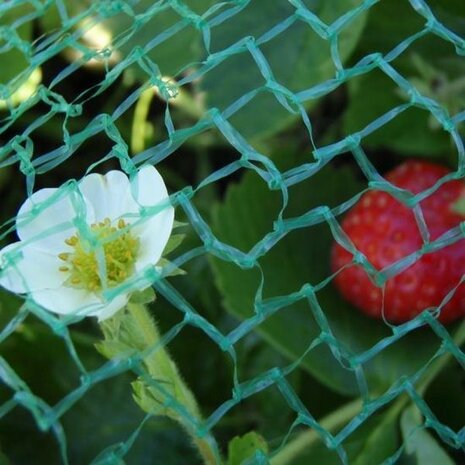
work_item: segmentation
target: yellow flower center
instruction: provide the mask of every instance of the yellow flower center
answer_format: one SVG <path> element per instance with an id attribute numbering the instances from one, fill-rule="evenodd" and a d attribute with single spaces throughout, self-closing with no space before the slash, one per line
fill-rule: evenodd
<path id="1" fill-rule="evenodd" d="M 66 284 L 79 289 L 84 289 L 96 292 L 100 291 L 105 287 L 114 287 L 126 280 L 133 272 L 140 244 L 138 238 L 134 238 L 129 230 L 123 231 L 129 225 L 122 219 L 118 220 L 117 227 L 112 226 L 109 218 L 105 218 L 102 222 L 91 224 L 91 230 L 97 243 L 97 247 L 92 247 L 88 240 L 81 238 L 78 233 L 66 239 L 65 243 L 73 248 L 73 252 L 67 253 L 61 253 L 57 256 L 66 263 L 58 269 L 69 274 Z M 106 273 L 106 279 L 101 279 Z"/>

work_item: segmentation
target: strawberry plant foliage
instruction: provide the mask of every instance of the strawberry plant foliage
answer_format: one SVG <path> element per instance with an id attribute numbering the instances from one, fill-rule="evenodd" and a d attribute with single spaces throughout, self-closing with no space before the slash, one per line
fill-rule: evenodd
<path id="1" fill-rule="evenodd" d="M 430 33 L 415 42 L 389 63 L 424 96 L 435 100 L 452 115 L 464 110 L 463 95 L 463 86 L 459 81 L 463 79 L 464 65 L 462 57 L 457 56 L 451 44 Z M 428 110 L 411 102 L 412 106 L 395 117 L 364 139 L 364 147 L 372 149 L 390 149 L 403 156 L 442 157 L 451 155 L 454 151 L 450 136 Z M 407 104 L 411 101 L 410 97 L 388 73 L 378 70 L 348 80 L 349 101 L 342 120 L 344 133 L 348 135 L 361 130 L 375 120 L 396 107 Z M 424 20 L 416 12 L 412 2 L 396 0 L 385 2 L 379 2 L 370 9 L 365 27 L 354 54 L 356 60 L 373 53 L 380 53 L 386 56 L 402 42 L 422 29 Z M 428 6 L 440 21 L 456 33 L 463 36 L 465 29 L 462 19 L 465 13 L 465 3 L 460 0 L 452 0 L 445 2 L 438 0 L 428 0 Z"/>
<path id="2" fill-rule="evenodd" d="M 400 423 L 405 446 L 401 464 L 405 464 L 414 463 L 418 465 L 427 465 L 431 464 L 442 465 L 453 465 L 454 462 L 428 431 L 424 424 L 422 424 L 422 419 L 418 409 L 413 406 L 405 410 L 402 415 Z"/>
<path id="3" fill-rule="evenodd" d="M 228 461 L 227 465 L 239 465 L 250 462 L 256 455 L 261 453 L 264 454 L 268 453 L 268 447 L 266 441 L 256 432 L 252 431 L 242 436 L 237 436 L 229 443 L 228 450 Z"/>
<path id="4" fill-rule="evenodd" d="M 364 146 L 371 149 L 383 147 L 390 148 L 398 153 L 410 156 L 420 153 L 424 156 L 432 157 L 440 157 L 450 149 L 451 145 L 450 135 L 440 128 L 429 129 L 429 119 L 431 115 L 427 110 L 411 107 L 364 139 Z M 380 71 L 374 71 L 360 77 L 355 78 L 348 83 L 348 89 L 350 97 L 350 104 L 345 111 L 342 121 L 344 132 L 348 134 L 361 130 L 373 121 L 394 108 L 407 102 L 396 85 L 390 78 Z M 383 92 L 379 92 L 380 87 L 384 88 Z M 405 131 L 406 126 L 410 129 Z"/>
<path id="5" fill-rule="evenodd" d="M 231 122 L 244 136 L 259 139 L 275 134 L 299 118 L 300 112 L 293 114 L 283 107 L 266 87 L 267 83 L 259 67 L 257 55 L 263 53 L 276 80 L 294 92 L 299 92 L 334 76 L 335 70 L 334 64 L 331 58 L 329 44 L 325 41 L 304 21 L 296 21 L 292 26 L 276 38 L 261 44 L 260 39 L 265 32 L 296 11 L 293 5 L 279 0 L 269 0 L 265 9 L 260 2 L 250 2 L 244 10 L 212 33 L 212 51 L 219 51 L 243 39 L 243 31 L 248 30 L 250 35 L 258 39 L 251 47 L 255 47 L 257 52 L 252 53 L 244 47 L 244 51 L 231 57 L 207 73 L 201 83 L 201 89 L 205 91 L 209 106 L 225 109 L 241 96 L 253 90 L 262 88 L 256 97 L 231 118 Z M 347 59 L 357 43 L 365 23 L 366 13 L 361 13 L 342 29 L 339 40 L 339 51 L 342 62 Z M 329 2 L 318 0 L 312 2 L 312 10 L 325 23 L 330 24 L 360 2 L 353 0 L 335 0 Z M 305 102 L 306 107 L 314 106 L 317 100 L 313 99 Z"/>
<path id="6" fill-rule="evenodd" d="M 339 350 L 351 355 L 363 353 L 383 339 L 392 335 L 392 331 L 382 322 L 368 318 L 341 297 L 331 283 L 326 283 L 315 295 L 315 301 L 300 300 L 279 310 L 256 326 L 257 331 L 269 342 L 292 361 L 303 356 L 312 343 L 317 343 L 322 331 L 314 315 L 321 310 L 337 343 L 331 346 L 321 343 L 305 355 L 301 362 L 301 366 L 326 385 L 338 392 L 351 395 L 360 395 L 360 389 L 354 371 L 347 368 L 336 358 Z M 212 260 L 217 285 L 223 296 L 226 309 L 240 319 L 250 319 L 255 315 L 254 304 L 260 285 L 262 272 L 264 277 L 263 298 L 269 298 L 287 295 L 300 290 L 305 283 L 317 285 L 330 276 L 330 253 L 333 237 L 327 224 L 321 224 L 290 232 L 257 261 L 261 269 L 242 270 L 237 266 L 218 259 Z M 225 200 L 214 209 L 213 229 L 220 240 L 247 252 L 271 230 L 281 208 L 281 195 L 277 192 L 270 192 L 265 183 L 252 173 L 247 173 L 239 184 L 229 188 Z M 405 335 L 394 342 L 389 343 L 376 355 L 371 356 L 362 366 L 369 389 L 375 392 L 384 392 L 402 375 L 412 375 L 425 364 L 438 348 L 441 341 L 428 329 L 423 328 Z M 316 206 L 327 205 L 334 208 L 361 191 L 363 186 L 349 169 L 327 167 L 308 180 L 289 189 L 290 203 L 284 214 L 285 218 L 298 216 Z M 287 155 L 277 160 L 281 171 L 295 163 L 296 155 Z M 273 305 L 275 301 L 265 301 L 264 305 L 258 300 L 260 306 Z M 405 353 L 411 354 L 407 359 Z"/>

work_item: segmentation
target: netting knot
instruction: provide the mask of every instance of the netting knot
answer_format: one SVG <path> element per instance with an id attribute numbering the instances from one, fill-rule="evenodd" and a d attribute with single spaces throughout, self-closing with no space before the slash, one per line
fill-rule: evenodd
<path id="1" fill-rule="evenodd" d="M 424 27 L 424 31 L 425 30 L 429 32 L 434 32 L 434 30 L 438 30 L 439 28 L 438 24 L 439 24 L 435 17 L 431 15 L 428 15 L 428 17 Z"/>
<path id="2" fill-rule="evenodd" d="M 300 290 L 299 293 L 303 296 L 307 297 L 312 296 L 315 294 L 314 287 L 310 284 L 309 283 L 305 283 Z"/>
<path id="3" fill-rule="evenodd" d="M 85 373 L 81 375 L 79 379 L 80 379 L 81 387 L 86 390 L 92 386 L 93 382 L 92 377 L 87 373 Z"/>
<path id="4" fill-rule="evenodd" d="M 0 85 L 0 99 L 3 100 L 7 100 L 11 98 L 11 92 L 8 87 L 7 85 L 1 84 Z"/>
<path id="5" fill-rule="evenodd" d="M 356 133 L 354 133 L 345 138 L 346 145 L 348 150 L 353 150 L 359 147 L 361 142 L 361 138 L 360 134 Z"/>
<path id="6" fill-rule="evenodd" d="M 17 154 L 20 162 L 20 168 L 21 172 L 27 176 L 31 176 L 35 174 L 35 169 L 31 162 L 32 155 L 33 151 L 33 141 L 29 137 L 16 135 L 12 141 L 11 146 Z"/>
<path id="7" fill-rule="evenodd" d="M 204 20 L 201 16 L 196 15 L 194 16 L 189 18 L 191 22 L 194 26 L 197 29 L 201 31 L 205 28 L 208 27 L 208 22 Z"/>
<path id="8" fill-rule="evenodd" d="M 194 195 L 194 189 L 190 186 L 186 186 L 186 187 L 179 191 L 174 194 L 173 195 L 173 205 L 181 205 L 181 206 L 188 202 Z"/>
<path id="9" fill-rule="evenodd" d="M 270 174 L 270 178 L 267 183 L 268 186 L 270 190 L 279 190 L 284 184 L 282 177 L 279 173 L 275 172 L 271 173 Z"/>
<path id="10" fill-rule="evenodd" d="M 153 84 L 157 89 L 160 95 L 164 100 L 168 100 L 176 98 L 179 94 L 180 90 L 178 84 L 173 79 L 167 78 L 163 78 L 161 79 L 157 79 L 153 80 Z"/>
<path id="11" fill-rule="evenodd" d="M 100 60 L 104 61 L 110 59 L 114 52 L 112 48 L 108 46 L 96 51 L 95 52 L 92 57 L 95 60 Z"/>
<path id="12" fill-rule="evenodd" d="M 134 13 L 126 1 L 122 0 L 102 0 L 94 3 L 96 10 L 101 18 L 106 18 L 117 15 L 119 13 L 123 12 L 127 13 L 131 16 L 134 16 Z"/>
<path id="13" fill-rule="evenodd" d="M 455 132 L 456 127 L 452 119 L 448 117 L 446 117 L 441 121 L 443 126 L 444 130 L 450 133 L 452 133 L 454 130 Z"/>
<path id="14" fill-rule="evenodd" d="M 267 377 L 274 382 L 278 382 L 280 380 L 284 377 L 282 370 L 278 367 L 274 367 L 268 372 L 268 376 Z"/>
<path id="15" fill-rule="evenodd" d="M 80 104 L 68 104 L 67 107 L 66 111 L 68 115 L 69 116 L 74 117 L 82 115 L 83 109 L 82 105 Z"/>
<path id="16" fill-rule="evenodd" d="M 256 263 L 256 259 L 254 257 L 247 255 L 241 259 L 240 262 L 240 266 L 244 269 L 250 269 L 254 268 Z"/>
<path id="17" fill-rule="evenodd" d="M 233 347 L 233 343 L 227 338 L 222 338 L 220 341 L 219 345 L 220 349 L 224 352 L 229 352 L 232 347 Z"/>
<path id="18" fill-rule="evenodd" d="M 289 0 L 291 4 L 298 7 L 295 14 L 298 18 L 309 24 L 316 33 L 323 39 L 328 41 L 329 35 L 328 30 L 328 26 L 317 17 L 314 13 L 307 9 L 301 7 L 300 2 L 296 2 L 292 0 Z"/>
<path id="19" fill-rule="evenodd" d="M 353 263 L 358 265 L 362 265 L 366 263 L 366 259 L 365 255 L 358 251 L 355 251 L 353 254 Z"/>

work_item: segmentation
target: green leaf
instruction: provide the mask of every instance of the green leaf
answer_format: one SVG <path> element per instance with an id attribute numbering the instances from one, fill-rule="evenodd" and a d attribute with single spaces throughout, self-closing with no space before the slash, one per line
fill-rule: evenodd
<path id="1" fill-rule="evenodd" d="M 295 230 L 283 238 L 258 261 L 263 272 L 263 299 L 280 298 L 298 291 L 306 284 L 317 285 L 330 276 L 330 252 L 334 237 L 326 223 Z M 213 231 L 221 241 L 247 252 L 270 232 L 281 208 L 281 195 L 275 191 L 270 191 L 265 183 L 254 173 L 245 173 L 241 182 L 229 188 L 224 202 L 216 206 L 213 213 Z M 422 367 L 438 349 L 440 341 L 431 330 L 423 329 L 411 332 L 369 358 L 362 366 L 369 390 L 382 393 L 402 376 L 410 376 Z M 315 294 L 336 342 L 330 347 L 354 355 L 363 353 L 388 336 L 392 336 L 392 332 L 383 322 L 366 317 L 342 298 L 330 282 Z M 283 307 L 256 327 L 257 331 L 270 343 L 293 362 L 300 358 L 322 332 L 315 314 L 317 308 L 306 300 L 290 303 L 282 299 Z M 326 167 L 306 181 L 292 187 L 289 191 L 290 200 L 284 218 L 297 217 L 313 208 L 324 206 L 334 207 L 349 199 L 364 188 L 347 168 Z M 254 302 L 262 277 L 257 269 L 242 269 L 230 262 L 212 258 L 215 282 L 223 296 L 225 308 L 243 321 L 255 316 Z M 301 359 L 301 366 L 326 385 L 343 394 L 358 395 L 360 390 L 354 371 L 340 363 L 326 344 L 320 344 Z M 280 169 L 302 163 L 302 156 L 285 154 L 279 161 Z M 274 305 L 273 301 L 265 300 L 261 307 Z"/>
<path id="2" fill-rule="evenodd" d="M 123 8 L 118 4 L 114 7 L 108 2 L 100 2 L 99 8 L 92 8 L 92 0 L 64 0 L 66 11 L 74 18 L 88 11 L 76 25 L 86 31 L 80 40 L 80 44 L 96 50 L 111 43 L 114 48 L 111 60 L 122 61 L 136 48 L 143 49 L 154 39 L 173 28 L 178 28 L 174 33 L 143 53 L 143 60 L 127 67 L 126 71 L 138 81 L 145 82 L 149 79 L 149 71 L 143 69 L 142 61 L 146 64 L 149 60 L 158 66 L 163 76 L 174 76 L 186 66 L 199 61 L 204 52 L 202 34 L 193 24 L 197 19 L 195 15 L 202 15 L 216 1 L 212 0 L 183 0 L 183 9 L 179 11 L 167 4 L 157 8 L 152 0 L 128 0 Z M 48 32 L 64 27 L 57 7 L 53 3 L 41 20 L 42 28 Z M 68 53 L 68 59 L 77 59 L 72 54 Z M 97 19 L 95 27 L 89 27 Z M 94 13 L 99 11 L 99 17 Z"/>
<path id="3" fill-rule="evenodd" d="M 417 108 L 411 108 L 398 115 L 394 119 L 363 139 L 363 146 L 370 148 L 386 147 L 408 156 L 440 156 L 452 150 L 451 136 L 441 128 L 431 128 L 429 119 L 431 115 L 428 111 Z M 408 100 L 400 96 L 399 89 L 393 81 L 382 72 L 371 72 L 367 74 L 350 80 L 348 85 L 349 93 L 349 104 L 343 118 L 343 128 L 346 135 L 359 131 L 379 117 L 396 107 L 405 104 Z"/>
<path id="4" fill-rule="evenodd" d="M 264 437 L 253 431 L 242 436 L 238 436 L 232 439 L 228 446 L 228 465 L 239 465 L 244 464 L 247 459 L 252 459 L 259 450 L 266 455 L 268 452 L 268 447 Z"/>
<path id="5" fill-rule="evenodd" d="M 95 344 L 96 350 L 108 359 L 119 359 L 128 357 L 146 348 L 143 330 L 137 326 L 135 321 L 125 309 L 123 309 L 115 314 L 113 317 L 105 320 L 100 323 L 101 328 L 104 336 L 103 340 Z"/>
<path id="6" fill-rule="evenodd" d="M 109 452 L 112 447 L 119 453 L 125 452 L 124 444 L 141 424 L 145 416 L 132 398 L 131 382 L 135 378 L 131 372 L 103 381 L 96 382 L 71 409 L 60 418 L 66 435 L 70 463 L 87 464 L 103 450 L 107 450 L 109 458 L 116 458 Z M 30 388 L 34 394 L 51 405 L 55 405 L 74 391 L 78 394 L 82 373 L 77 367 L 62 339 L 44 325 L 35 323 L 36 319 L 32 315 L 13 333 L 1 343 L 1 354 Z M 2 419 L 0 430 L 0 442 L 3 453 L 9 457 L 14 465 L 45 465 L 60 463 L 57 441 L 52 432 L 46 433 L 40 431 L 27 409 L 18 407 Z M 158 419 L 150 419 L 144 425 L 136 441 L 124 458 L 129 464 L 156 465 L 189 463 L 194 464 L 199 463 L 198 455 L 184 431 L 172 422 Z M 94 343 L 100 337 L 76 332 L 70 327 L 71 335 L 77 354 L 89 373 L 104 366 L 105 362 L 95 350 Z M 14 317 L 22 300 L 9 293 L 0 291 L 0 317 L 2 321 L 0 329 Z M 116 355 L 129 355 L 134 353 L 126 339 L 118 347 L 107 340 L 108 353 Z M 15 394 L 4 385 L 0 389 L 0 405 Z M 207 375 L 218 366 L 208 363 L 202 381 L 207 385 L 211 396 L 211 385 Z M 192 362 L 192 344 L 197 347 L 204 342 L 195 337 L 192 343 L 186 350 Z M 83 322 L 85 330 L 91 333 L 97 324 L 90 319 Z M 207 356 L 200 363 L 195 356 L 195 364 L 204 368 Z M 217 394 L 213 400 L 215 408 L 220 402 Z M 17 438 L 27 438 L 28 448 Z M 123 322 L 124 329 L 128 329 L 128 322 Z M 113 327 L 114 332 L 119 331 L 118 327 Z"/>
<path id="7" fill-rule="evenodd" d="M 45 32 L 50 33 L 65 28 L 65 26 L 69 26 L 69 24 L 63 23 L 61 15 L 63 8 L 60 11 L 60 5 L 53 2 L 47 7 L 46 14 L 41 15 L 39 19 L 41 29 Z M 91 0 L 64 0 L 60 3 L 64 6 L 64 10 L 69 18 L 74 18 L 88 9 L 91 4 Z"/>
<path id="8" fill-rule="evenodd" d="M 17 313 L 23 301 L 15 295 L 9 292 L 0 289 L 0 331 L 8 324 Z"/>
<path id="9" fill-rule="evenodd" d="M 420 465 L 454 465 L 454 462 L 425 428 L 422 424 L 421 416 L 416 406 L 412 406 L 404 411 L 401 418 L 401 429 L 404 440 L 405 448 L 404 455 L 402 458 L 402 463 Z"/>
<path id="10" fill-rule="evenodd" d="M 399 410 L 398 405 L 394 404 L 384 413 L 376 412 L 364 421 L 353 431 L 347 437 L 341 444 L 348 458 L 347 463 L 354 465 L 379 465 L 394 454 L 399 445 L 398 434 L 398 422 Z M 297 434 L 271 459 L 271 465 L 306 465 L 311 464 L 338 465 L 342 462 L 337 451 L 328 447 L 317 432 L 311 429 Z M 354 416 L 347 418 L 347 413 L 352 413 L 344 405 L 342 408 L 331 413 L 327 418 L 331 417 L 331 427 L 326 419 L 319 420 L 321 427 L 334 434 Z"/>
<path id="11" fill-rule="evenodd" d="M 246 412 L 254 411 L 254 428 L 267 438 L 274 438 L 279 437 L 286 433 L 295 416 L 295 412 L 289 408 L 280 390 L 276 386 L 262 391 L 245 402 L 244 407 Z M 251 379 L 273 368 L 286 366 L 288 360 L 268 344 L 263 344 L 262 340 L 254 335 L 250 335 L 243 344 L 239 344 L 235 347 L 238 361 L 238 370 L 242 379 Z M 295 370 L 286 376 L 287 381 L 291 384 L 298 394 L 302 402 L 312 402 L 315 397 L 321 398 L 315 408 L 318 412 L 319 408 L 330 410 L 335 408 L 335 396 L 328 394 L 328 390 L 308 375 L 304 377 L 302 371 Z M 315 414 L 314 408 L 311 414 Z"/>
<path id="12" fill-rule="evenodd" d="M 323 39 L 304 21 L 298 20 L 287 29 L 268 42 L 259 46 L 271 69 L 276 81 L 293 92 L 299 92 L 335 76 L 335 67 L 331 57 L 329 43 Z M 206 91 L 208 105 L 223 110 L 249 91 L 261 88 L 265 85 L 265 80 L 250 52 L 247 49 L 239 54 L 229 56 L 226 60 L 205 75 L 201 83 L 201 90 Z M 228 20 L 219 27 L 212 30 L 212 39 L 213 53 L 222 50 L 247 36 L 251 36 L 257 39 L 269 30 L 295 13 L 295 7 L 280 0 L 269 0 L 265 9 L 260 2 L 250 2 L 245 9 Z M 271 135 L 282 129 L 301 116 L 293 114 L 280 105 L 271 92 L 267 91 L 259 94 L 229 120 L 245 137 L 260 138 Z M 318 0 L 311 2 L 309 9 L 323 21 L 330 23 L 359 4 L 359 0 L 334 0 L 330 2 Z M 340 32 L 338 44 L 342 61 L 346 60 L 356 44 L 364 25 L 365 17 L 363 13 Z M 312 100 L 306 103 L 307 108 L 313 107 L 316 101 Z"/>
<path id="13" fill-rule="evenodd" d="M 0 84 L 6 85 L 28 67 L 29 63 L 25 54 L 20 49 L 21 41 L 32 42 L 32 21 L 25 21 L 19 27 L 15 27 L 16 22 L 24 16 L 33 12 L 34 10 L 31 5 L 23 3 L 8 8 L 2 11 L 0 22 L 0 27 L 10 27 L 11 29 L 3 34 L 0 42 L 2 49 L 7 51 L 0 54 L 2 66 L 0 68 Z"/>
<path id="14" fill-rule="evenodd" d="M 159 35 L 178 25 L 183 21 L 187 24 L 182 27 L 170 37 L 144 53 L 145 61 L 151 60 L 158 66 L 162 76 L 175 76 L 185 67 L 199 61 L 204 52 L 202 34 L 191 22 L 197 19 L 192 13 L 201 15 L 216 2 L 212 0 L 189 0 L 182 2 L 186 8 L 183 16 L 173 8 L 162 7 L 155 14 L 147 12 L 154 11 L 154 2 L 150 0 L 143 0 L 136 2 L 132 1 L 132 10 L 137 15 L 151 15 L 149 21 L 137 23 L 139 28 L 131 35 L 131 29 L 135 24 L 133 15 L 128 15 L 123 12 L 103 22 L 102 26 L 114 37 L 129 37 L 119 48 L 118 52 L 123 60 L 136 47 L 143 48 Z M 150 75 L 138 64 L 133 64 L 128 71 L 138 80 L 146 82 Z M 187 23 L 186 17 L 192 21 Z"/>
<path id="15" fill-rule="evenodd" d="M 165 406 L 163 402 L 163 397 L 156 390 L 149 387 L 141 378 L 131 383 L 133 390 L 133 398 L 142 411 L 147 412 L 153 415 L 157 415 L 169 417 L 176 419 L 176 414 L 170 408 Z"/>
<path id="16" fill-rule="evenodd" d="M 0 451 L 0 465 L 11 465 L 11 461 Z"/>
<path id="17" fill-rule="evenodd" d="M 434 99 L 453 116 L 465 109 L 465 96 L 463 78 L 465 67 L 462 56 L 458 55 L 451 43 L 431 33 L 415 41 L 390 64 L 423 95 Z M 439 156 L 447 154 L 455 150 L 449 134 L 441 128 L 439 123 L 428 110 L 412 107 L 394 118 L 395 119 L 378 129 L 363 140 L 364 146 L 371 148 L 388 148 L 407 156 Z M 415 11 L 410 3 L 399 0 L 393 0 L 388 2 L 379 2 L 370 8 L 367 22 L 355 54 L 357 59 L 373 53 L 387 54 L 403 41 L 422 30 L 425 25 L 425 19 Z M 349 103 L 343 119 L 343 128 L 346 135 L 360 130 L 373 121 L 395 107 L 410 102 L 409 96 L 395 84 L 393 80 L 380 70 L 376 70 L 348 81 Z M 456 19 L 465 16 L 465 3 L 460 0 L 452 0 L 446 3 L 439 0 L 430 0 L 428 4 L 436 16 L 461 36 L 465 32 L 464 22 Z"/>
<path id="18" fill-rule="evenodd" d="M 142 304 L 148 304 L 155 301 L 156 297 L 155 291 L 154 291 L 152 287 L 149 287 L 145 289 L 146 290 L 133 292 L 130 297 L 130 301 L 131 303 Z"/>
<path id="19" fill-rule="evenodd" d="M 180 246 L 186 235 L 184 234 L 175 234 L 171 235 L 165 248 L 162 255 L 166 255 L 170 253 Z"/>
<path id="20" fill-rule="evenodd" d="M 410 36 L 422 30 L 425 26 L 425 18 L 416 11 L 409 2 L 401 0 L 392 0 L 387 2 L 380 1 L 369 9 L 368 19 L 357 47 L 356 55 L 361 57 L 374 52 L 387 53 L 393 49 Z M 452 65 L 450 61 L 451 57 L 455 57 L 456 65 L 460 59 L 456 54 L 452 45 L 447 41 L 432 34 L 427 35 L 409 46 L 395 62 L 395 67 L 400 66 L 401 70 L 412 69 L 409 53 L 413 50 L 431 63 L 444 66 Z M 463 36 L 465 32 L 465 24 L 461 19 L 465 14 L 465 3 L 461 0 L 450 0 L 446 3 L 442 0 L 428 0 L 427 5 L 432 9 L 433 13 L 443 25 L 452 29 L 456 33 Z"/>
<path id="21" fill-rule="evenodd" d="M 163 268 L 164 276 L 177 276 L 186 274 L 186 273 L 183 269 L 176 267 L 173 263 L 166 259 L 162 258 L 157 262 L 157 266 Z M 167 270 L 164 269 L 166 268 Z"/>
<path id="22" fill-rule="evenodd" d="M 126 373 L 93 387 L 64 418 L 63 422 L 68 439 L 71 463 L 87 464 L 91 463 L 112 464 L 122 453 L 124 461 L 128 464 L 160 465 L 167 464 L 180 465 L 185 462 L 196 463 L 196 452 L 192 447 L 183 430 L 172 422 L 166 421 L 160 417 L 151 419 L 145 423 L 133 445 L 126 452 L 125 441 L 129 442 L 132 434 L 142 424 L 145 415 L 135 403 L 131 397 L 131 374 Z M 36 447 L 35 452 L 39 451 L 41 447 Z"/>
<path id="23" fill-rule="evenodd" d="M 464 394 L 465 378 L 465 373 L 461 365 L 454 363 L 442 370 L 434 380 L 426 391 L 425 400 L 438 420 L 454 430 L 459 431 L 463 426 L 463 420 L 465 417 L 465 398 Z"/>
<path id="24" fill-rule="evenodd" d="M 131 398 L 131 381 L 135 378 L 130 372 L 104 381 L 96 382 L 68 411 L 63 411 L 60 420 L 67 438 L 67 450 L 70 463 L 87 464 L 104 449 L 113 444 L 118 446 L 119 452 L 124 452 L 120 445 L 128 440 L 144 419 L 145 415 Z M 35 322 L 31 324 L 28 318 L 21 326 L 20 331 L 16 331 L 1 343 L 1 354 L 37 397 L 50 405 L 55 405 L 74 391 L 78 394 L 83 374 L 76 365 L 62 339 L 58 337 L 46 326 Z M 46 465 L 61 463 L 57 441 L 52 432 L 41 431 L 27 409 L 19 406 L 3 417 L 0 428 L 0 442 L 3 452 L 14 465 Z M 183 431 L 172 423 L 152 419 L 146 422 L 133 446 L 127 455 L 128 463 L 147 464 L 167 464 L 196 463 L 196 454 Z M 71 335 L 77 354 L 89 373 L 106 363 L 96 352 L 93 346 L 95 337 L 71 330 Z M 3 384 L 0 388 L 0 404 L 9 399 L 14 393 Z M 20 438 L 27 438 L 28 447 L 24 447 L 24 442 Z M 148 462 L 146 457 L 157 458 Z M 0 464 L 3 458 L 0 453 Z M 71 394 L 70 400 L 75 400 Z"/>
<path id="25" fill-rule="evenodd" d="M 132 434 L 144 421 L 144 414 L 135 403 L 131 397 L 131 373 L 126 373 L 93 387 L 64 418 L 64 426 L 67 434 L 70 453 L 71 463 L 86 464 L 90 463 L 113 464 L 117 457 L 123 454 L 123 458 L 127 464 L 136 464 L 157 465 L 170 464 L 195 463 L 197 454 L 186 437 L 184 431 L 172 422 L 159 418 L 153 418 L 145 423 L 134 443 L 126 453 L 124 445 L 125 440 L 129 442 Z"/>
<path id="26" fill-rule="evenodd" d="M 9 95 L 0 95 L 0 109 L 4 110 L 8 108 L 19 104 L 31 96 L 35 91 L 41 80 L 42 76 L 40 68 L 31 69 L 26 73 L 22 74 L 30 65 L 30 61 L 25 50 L 33 39 L 32 34 L 33 24 L 32 20 L 22 22 L 22 18 L 36 11 L 31 6 L 23 3 L 8 7 L 2 13 L 0 20 L 0 28 L 11 28 L 2 32 L 2 39 L 0 39 L 0 47 L 2 50 L 0 57 L 2 65 L 0 68 L 0 84 L 8 87 Z M 22 25 L 16 27 L 17 22 Z"/>
<path id="27" fill-rule="evenodd" d="M 182 222 L 175 220 L 174 219 L 173 228 L 174 229 L 181 227 L 184 227 L 188 225 L 188 223 Z"/>
<path id="28" fill-rule="evenodd" d="M 397 425 L 398 413 L 395 406 L 389 412 L 379 417 L 375 415 L 375 421 L 368 421 L 361 430 L 365 433 L 357 432 L 353 435 L 359 440 L 349 440 L 352 446 L 358 443 L 360 448 L 356 453 L 352 455 L 352 461 L 353 465 L 369 465 L 381 463 L 395 453 L 398 445 L 398 423 Z"/>

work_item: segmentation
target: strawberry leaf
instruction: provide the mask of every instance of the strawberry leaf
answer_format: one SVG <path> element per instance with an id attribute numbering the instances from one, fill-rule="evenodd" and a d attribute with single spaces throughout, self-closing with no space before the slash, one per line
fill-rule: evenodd
<path id="1" fill-rule="evenodd" d="M 402 463 L 420 465 L 427 465 L 431 464 L 440 465 L 454 465 L 455 462 L 451 459 L 437 442 L 426 429 L 422 423 L 421 416 L 417 408 L 414 406 L 409 408 L 402 414 L 401 421 L 401 429 L 404 440 L 405 449 Z"/>
<path id="2" fill-rule="evenodd" d="M 32 42 L 32 22 L 21 21 L 21 26 L 15 26 L 22 17 L 33 12 L 33 8 L 29 5 L 23 4 L 13 7 L 7 8 L 6 12 L 2 11 L 0 22 L 0 27 L 10 27 L 11 31 L 1 31 L 4 35 L 2 38 L 2 66 L 0 69 L 0 84 L 7 85 L 10 81 L 14 82 L 15 79 L 28 67 L 29 63 L 26 55 L 20 49 L 19 44 L 21 40 Z"/>
<path id="3" fill-rule="evenodd" d="M 206 92 L 208 105 L 223 110 L 246 93 L 255 90 L 262 90 L 250 102 L 231 118 L 231 122 L 244 136 L 254 138 L 263 138 L 271 135 L 284 128 L 297 119 L 301 113 L 293 114 L 283 107 L 269 90 L 265 90 L 266 81 L 259 69 L 257 56 L 253 57 L 254 53 L 245 48 L 241 53 L 233 54 L 206 74 L 201 83 L 202 90 Z M 297 21 L 289 28 L 264 44 L 255 44 L 265 58 L 277 82 L 293 92 L 302 91 L 333 77 L 336 71 L 334 63 L 331 57 L 329 41 L 323 39 L 304 21 Z M 220 28 L 212 29 L 212 52 L 219 52 L 244 38 L 244 31 L 257 40 L 267 31 L 296 13 L 296 7 L 280 0 L 269 0 L 265 9 L 260 2 L 251 2 L 239 13 L 222 24 Z M 357 0 L 334 0 L 330 2 L 318 0 L 310 2 L 309 10 L 324 22 L 330 24 L 359 4 Z M 365 23 L 366 14 L 362 13 L 341 30 L 338 41 L 340 57 L 343 62 L 347 59 L 357 42 Z M 312 99 L 304 103 L 308 108 L 314 105 L 316 100 Z"/>
<path id="4" fill-rule="evenodd" d="M 261 452 L 265 454 L 268 452 L 268 447 L 264 438 L 257 433 L 253 431 L 242 436 L 238 436 L 232 439 L 228 446 L 228 465 L 240 465 L 245 464 L 248 459 L 252 459 L 256 454 Z"/>
<path id="5" fill-rule="evenodd" d="M 419 155 L 431 157 L 441 156 L 452 148 L 451 136 L 441 128 L 430 128 L 430 122 L 431 115 L 427 110 L 416 108 L 410 108 L 397 116 L 392 120 L 363 139 L 364 146 L 375 149 L 382 147 L 388 147 L 406 156 Z M 351 80 L 348 85 L 350 102 L 343 117 L 343 126 L 345 134 L 350 134 L 362 130 L 377 118 L 381 117 L 386 113 L 395 108 L 408 102 L 408 98 L 402 97 L 400 90 L 392 80 L 381 72 L 373 72 Z M 383 92 L 378 91 L 382 88 Z"/>
<path id="6" fill-rule="evenodd" d="M 347 456 L 347 463 L 355 465 L 368 465 L 388 463 L 387 459 L 395 453 L 399 445 L 398 423 L 399 411 L 397 406 L 393 405 L 383 413 L 377 413 L 369 417 L 360 425 L 353 430 L 341 444 Z M 297 434 L 295 439 L 300 453 L 295 454 L 294 444 L 292 439 L 272 458 L 272 465 L 282 465 L 286 464 L 299 465 L 317 464 L 332 465 L 337 465 L 341 464 L 341 458 L 337 450 L 332 449 L 327 446 L 321 437 L 309 436 L 314 430 L 304 430 L 301 435 Z M 333 419 L 330 421 L 343 424 L 347 422 L 345 410 L 346 406 L 328 415 Z M 303 447 L 302 437 L 307 434 L 307 448 Z M 322 418 L 320 425 L 324 427 L 326 421 Z"/>

